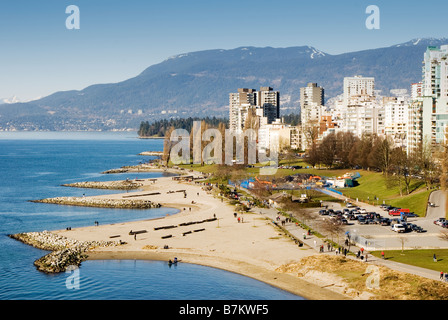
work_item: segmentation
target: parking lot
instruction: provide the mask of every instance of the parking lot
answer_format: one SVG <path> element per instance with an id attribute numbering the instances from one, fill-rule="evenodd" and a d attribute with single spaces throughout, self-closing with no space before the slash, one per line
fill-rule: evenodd
<path id="1" fill-rule="evenodd" d="M 442 227 L 434 224 L 434 220 L 445 216 L 444 207 L 438 206 L 428 208 L 427 217 L 408 217 L 405 223 L 412 224 L 421 228 L 421 230 L 409 227 L 403 232 L 392 231 L 392 225 L 401 223 L 393 220 L 389 226 L 386 223 L 380 224 L 381 218 L 396 219 L 400 219 L 400 216 L 391 216 L 384 210 L 378 206 L 374 206 L 361 203 L 354 203 L 352 207 L 348 208 L 343 204 L 331 202 L 324 202 L 323 207 L 328 206 L 328 210 L 333 211 L 333 217 L 329 214 L 320 214 L 318 212 L 326 208 L 311 209 L 313 217 L 311 224 L 319 231 L 319 224 L 326 219 L 336 223 L 340 223 L 341 219 L 336 219 L 335 212 L 342 213 L 348 210 L 354 210 L 357 206 L 356 220 L 346 215 L 343 218 L 347 220 L 342 225 L 344 233 L 348 231 L 351 237 L 359 240 L 358 246 L 365 246 L 367 250 L 398 249 L 409 249 L 448 248 L 448 241 L 440 239 L 441 231 L 448 229 Z M 364 223 L 359 217 L 368 217 L 372 217 L 371 223 Z M 368 213 L 376 213 L 376 215 L 372 214 L 368 215 Z M 359 215 L 359 211 L 364 212 Z"/>

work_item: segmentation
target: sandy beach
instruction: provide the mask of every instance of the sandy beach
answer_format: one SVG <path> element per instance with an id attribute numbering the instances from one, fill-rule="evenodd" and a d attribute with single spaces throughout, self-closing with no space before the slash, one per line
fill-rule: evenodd
<path id="1" fill-rule="evenodd" d="M 349 297 L 338 292 L 327 289 L 312 281 L 307 281 L 294 275 L 275 271 L 282 265 L 300 262 L 302 258 L 315 255 L 316 251 L 306 246 L 300 247 L 273 225 L 271 220 L 262 214 L 254 213 L 239 214 L 240 223 L 234 215 L 234 206 L 205 190 L 201 183 L 176 181 L 171 177 L 163 177 L 156 181 L 144 180 L 141 191 L 91 197 L 96 198 L 123 199 L 129 197 L 156 202 L 166 207 L 179 208 L 179 213 L 161 218 L 150 220 L 102 225 L 100 220 L 98 226 L 87 227 L 53 231 L 55 233 L 71 239 L 82 241 L 121 241 L 127 243 L 115 247 L 99 248 L 88 252 L 89 259 L 146 259 L 167 261 L 176 257 L 183 263 L 193 263 L 222 269 L 248 276 L 309 299 L 327 300 L 348 299 Z M 134 236 L 130 231 L 144 231 Z"/>

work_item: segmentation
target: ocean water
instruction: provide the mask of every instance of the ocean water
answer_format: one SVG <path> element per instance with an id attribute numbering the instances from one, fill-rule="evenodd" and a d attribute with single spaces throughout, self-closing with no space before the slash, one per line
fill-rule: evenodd
<path id="1" fill-rule="evenodd" d="M 60 185 L 83 181 L 102 181 L 162 177 L 164 173 L 150 173 L 100 174 L 106 170 L 145 162 L 152 157 L 138 156 L 141 151 L 162 151 L 163 139 L 137 139 L 135 132 L 99 133 L 63 132 L 59 133 L 13 132 L 0 132 L 0 300 L 192 300 L 294 300 L 302 298 L 253 279 L 218 269 L 184 263 L 169 267 L 166 262 L 155 261 L 123 260 L 85 261 L 75 273 L 45 274 L 36 270 L 32 262 L 47 253 L 23 244 L 6 236 L 14 233 L 60 229 L 93 225 L 95 220 L 103 224 L 154 218 L 176 213 L 176 209 L 166 208 L 136 210 L 73 207 L 28 202 L 32 200 L 60 196 L 86 196 L 118 192 L 122 191 L 69 188 Z M 71 280 L 75 274 L 77 283 Z"/>

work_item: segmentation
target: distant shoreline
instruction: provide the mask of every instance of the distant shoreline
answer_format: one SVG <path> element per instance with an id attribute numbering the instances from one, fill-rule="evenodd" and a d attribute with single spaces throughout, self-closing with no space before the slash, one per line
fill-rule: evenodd
<path id="1" fill-rule="evenodd" d="M 160 137 L 152 136 L 148 137 L 144 136 L 138 136 L 138 139 L 165 139 L 165 137 Z"/>

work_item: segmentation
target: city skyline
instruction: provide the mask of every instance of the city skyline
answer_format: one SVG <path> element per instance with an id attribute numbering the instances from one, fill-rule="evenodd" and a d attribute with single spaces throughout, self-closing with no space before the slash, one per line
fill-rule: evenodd
<path id="1" fill-rule="evenodd" d="M 397 1 L 392 4 L 385 1 L 354 1 L 309 3 L 301 1 L 284 1 L 272 3 L 267 1 L 223 2 L 212 2 L 198 1 L 191 3 L 173 1 L 169 3 L 134 1 L 130 3 L 115 1 L 89 3 L 85 1 L 68 2 L 52 1 L 37 3 L 30 1 L 0 3 L 0 41 L 4 44 L 0 66 L 0 99 L 16 96 L 21 100 L 28 100 L 66 90 L 80 90 L 93 84 L 119 82 L 136 76 L 149 66 L 159 63 L 173 55 L 211 49 L 230 49 L 247 46 L 264 47 L 288 47 L 308 45 L 329 54 L 338 54 L 394 45 L 414 39 L 430 37 L 443 38 L 448 23 L 442 17 L 448 4 L 438 0 L 438 9 L 429 16 L 423 16 L 416 1 Z M 66 8 L 74 3 L 80 10 L 80 30 L 70 30 L 66 29 Z M 366 8 L 373 4 L 380 8 L 380 30 L 369 30 L 366 26 Z"/>

